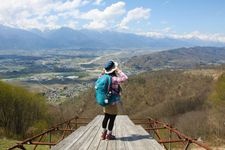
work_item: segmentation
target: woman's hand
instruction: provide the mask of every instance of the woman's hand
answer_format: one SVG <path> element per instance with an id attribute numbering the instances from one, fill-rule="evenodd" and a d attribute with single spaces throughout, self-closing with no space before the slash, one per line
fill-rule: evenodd
<path id="1" fill-rule="evenodd" d="M 104 67 L 101 73 L 103 76 L 105 74 L 105 70 Z"/>
<path id="2" fill-rule="evenodd" d="M 121 71 L 120 67 L 119 69 L 118 67 L 116 70 L 117 73 L 120 73 Z"/>

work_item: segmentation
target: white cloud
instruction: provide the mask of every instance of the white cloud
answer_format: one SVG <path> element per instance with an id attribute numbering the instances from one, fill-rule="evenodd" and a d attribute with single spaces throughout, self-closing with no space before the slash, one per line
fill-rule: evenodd
<path id="1" fill-rule="evenodd" d="M 163 38 L 166 36 L 162 33 L 154 31 L 149 31 L 151 32 L 140 32 L 136 34 L 141 35 L 148 37 L 159 38 Z"/>
<path id="2" fill-rule="evenodd" d="M 93 9 L 86 12 L 80 12 L 80 8 L 84 6 L 84 5 L 96 3 L 97 4 L 102 4 L 104 0 L 68 0 L 64 1 L 46 0 L 8 0 L 1 3 L 0 8 L 0 24 L 21 28 L 27 29 L 32 28 L 37 28 L 42 30 L 47 29 L 58 28 L 62 26 L 66 26 L 75 28 L 79 28 L 79 23 L 81 22 L 80 26 L 91 29 L 102 29 L 106 27 L 113 26 L 118 16 L 122 16 L 125 12 L 125 2 L 120 1 L 113 4 L 109 6 L 102 10 L 97 9 Z M 84 25 L 88 21 L 90 23 Z M 85 19 L 87 21 L 81 21 Z M 89 5 L 92 7 L 94 5 Z"/>
<path id="3" fill-rule="evenodd" d="M 167 31 L 163 30 L 162 31 L 158 31 L 144 32 L 136 33 L 139 35 L 143 35 L 148 37 L 161 38 L 165 38 L 182 39 L 193 39 L 206 41 L 219 42 L 225 43 L 225 35 L 219 34 L 218 33 L 210 34 L 202 33 L 198 31 L 194 31 L 189 33 L 177 34 L 178 33 L 168 32 L 171 30 Z"/>
<path id="4" fill-rule="evenodd" d="M 51 5 L 55 6 L 53 7 L 57 12 L 62 11 L 66 11 L 71 10 L 75 8 L 77 8 L 83 5 L 83 4 L 87 4 L 87 3 L 86 1 L 78 0 L 70 0 L 63 3 L 61 2 L 58 2 Z"/>
<path id="5" fill-rule="evenodd" d="M 69 0 L 62 2 L 64 1 L 44 0 L 9 0 L 1 2 L 0 9 L 0 24 L 12 26 L 22 28 L 39 28 L 37 29 L 54 28 L 59 27 L 63 24 L 68 24 L 69 27 L 71 21 L 70 19 L 73 19 L 79 14 L 79 7 L 81 7 L 89 3 L 91 3 L 87 0 Z M 64 22 L 62 23 L 58 20 L 63 19 Z M 69 14 L 71 18 L 68 19 L 67 15 Z M 68 20 L 64 19 L 67 18 Z"/>
<path id="6" fill-rule="evenodd" d="M 95 3 L 93 4 L 99 5 L 104 1 L 102 0 L 95 0 Z"/>
<path id="7" fill-rule="evenodd" d="M 78 22 L 74 21 L 70 21 L 67 25 L 64 26 L 66 26 L 73 29 L 76 29 L 77 27 Z"/>
<path id="8" fill-rule="evenodd" d="M 93 29 L 97 30 L 104 29 L 108 26 L 107 25 L 106 21 L 94 21 L 90 22 L 90 23 L 83 26 L 85 28 L 89 29 Z"/>
<path id="9" fill-rule="evenodd" d="M 124 29 L 128 29 L 128 26 L 127 26 L 130 22 L 135 21 L 146 20 L 150 17 L 150 13 L 151 9 L 146 9 L 142 7 L 138 7 L 140 8 L 131 9 L 133 10 L 128 11 L 127 15 L 123 19 L 119 25 L 120 28 Z"/>
<path id="10" fill-rule="evenodd" d="M 112 6 L 107 7 L 102 11 L 101 11 L 98 9 L 93 9 L 89 11 L 88 12 L 83 14 L 81 18 L 89 20 L 104 20 L 112 18 L 117 15 L 121 15 L 121 14 L 125 13 L 125 8 L 124 10 L 125 4 L 124 2 L 117 2 L 117 3 L 110 5 Z"/>
<path id="11" fill-rule="evenodd" d="M 98 9 L 93 9 L 87 12 L 88 13 L 82 13 L 84 14 L 80 17 L 83 19 L 89 20 L 92 21 L 88 24 L 85 24 L 84 26 L 85 28 L 94 29 L 102 29 L 106 27 L 110 27 L 109 22 L 114 22 L 115 19 L 116 21 L 116 17 L 123 15 L 125 12 L 125 3 L 123 2 L 119 2 L 112 4 L 113 5 L 107 7 L 102 11 Z"/>
<path id="12" fill-rule="evenodd" d="M 193 32 L 185 34 L 180 35 L 176 34 L 172 34 L 169 36 L 173 38 L 184 39 L 198 39 L 206 41 L 222 42 L 225 43 L 225 36 L 217 33 L 211 34 L 201 33 L 198 31 L 193 31 Z"/>
<path id="13" fill-rule="evenodd" d="M 74 29 L 82 27 L 90 29 L 115 29 L 121 21 L 121 26 L 125 27 L 130 22 L 135 21 L 139 21 L 143 19 L 147 19 L 150 15 L 150 9 L 145 9 L 141 7 L 129 11 L 125 17 L 124 16 L 126 13 L 125 6 L 125 2 L 119 1 L 110 5 L 106 7 L 102 10 L 98 9 L 98 5 L 93 6 L 93 3 L 98 4 L 102 4 L 106 1 L 102 0 L 54 0 L 9 0 L 1 2 L 0 8 L 0 24 L 21 28 L 27 29 L 32 28 L 36 28 L 41 30 L 58 28 L 62 26 L 72 27 Z M 90 7 L 95 8 L 85 12 L 81 12 L 80 8 L 90 3 Z"/>

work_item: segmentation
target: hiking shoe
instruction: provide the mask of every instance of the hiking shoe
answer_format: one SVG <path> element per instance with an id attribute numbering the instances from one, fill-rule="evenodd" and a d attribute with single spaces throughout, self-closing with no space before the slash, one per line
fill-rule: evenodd
<path id="1" fill-rule="evenodd" d="M 114 135 L 110 134 L 107 134 L 106 136 L 106 140 L 115 140 L 116 139 Z"/>
<path id="2" fill-rule="evenodd" d="M 104 140 L 106 139 L 107 131 L 106 129 L 106 131 L 102 132 L 101 139 Z"/>

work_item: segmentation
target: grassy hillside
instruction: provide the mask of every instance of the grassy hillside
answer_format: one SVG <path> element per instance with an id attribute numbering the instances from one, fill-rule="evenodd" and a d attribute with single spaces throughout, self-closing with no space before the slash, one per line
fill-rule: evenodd
<path id="1" fill-rule="evenodd" d="M 195 68 L 201 66 L 207 66 L 212 64 L 215 65 L 224 63 L 225 57 L 225 48 L 223 47 L 193 47 L 189 48 L 181 48 L 164 51 L 152 53 L 147 55 L 135 56 L 128 60 L 126 64 L 127 66 L 132 67 L 137 69 L 148 70 L 162 69 L 169 68 L 177 68 L 181 69 L 188 68 Z"/>
<path id="2" fill-rule="evenodd" d="M 223 139 L 225 136 L 225 131 L 222 130 L 223 126 L 224 104 L 225 98 L 223 88 L 225 91 L 224 76 L 223 74 L 217 81 L 212 77 L 199 74 L 195 74 L 179 71 L 158 71 L 156 72 L 144 73 L 136 76 L 130 77 L 128 82 L 123 85 L 123 92 L 122 100 L 124 105 L 125 113 L 129 115 L 130 117 L 141 118 L 151 117 L 160 119 L 169 122 L 186 134 L 196 138 L 200 137 L 205 140 L 218 139 Z M 98 114 L 102 114 L 102 108 L 95 103 L 94 94 L 94 90 L 90 88 L 90 90 L 81 94 L 81 96 L 77 97 L 70 101 L 68 101 L 61 105 L 61 109 L 63 110 L 64 117 L 69 117 L 75 114 L 82 116 L 94 117 Z"/>

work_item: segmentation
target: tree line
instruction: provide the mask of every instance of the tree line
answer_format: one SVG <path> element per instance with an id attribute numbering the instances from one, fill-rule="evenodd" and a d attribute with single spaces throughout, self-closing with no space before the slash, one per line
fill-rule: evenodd
<path id="1" fill-rule="evenodd" d="M 26 133 L 29 127 L 35 126 L 39 122 L 46 122 L 47 118 L 46 113 L 47 106 L 44 98 L 39 95 L 29 92 L 26 90 L 18 86 L 8 84 L 1 81 L 0 82 L 0 129 L 1 135 L 12 137 L 18 136 L 23 137 Z"/>

